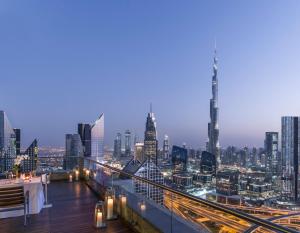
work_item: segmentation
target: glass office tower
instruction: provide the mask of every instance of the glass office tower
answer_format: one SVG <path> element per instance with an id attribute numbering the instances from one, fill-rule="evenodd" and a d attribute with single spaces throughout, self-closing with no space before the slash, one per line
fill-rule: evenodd
<path id="1" fill-rule="evenodd" d="M 130 157 L 131 153 L 131 132 L 128 130 L 126 130 L 125 133 L 125 155 L 126 157 Z"/>
<path id="2" fill-rule="evenodd" d="M 64 165 L 64 169 L 69 170 L 71 170 L 78 166 L 78 158 L 82 156 L 83 156 L 83 148 L 81 139 L 79 134 L 66 134 L 65 143 L 65 154 Z"/>
<path id="3" fill-rule="evenodd" d="M 78 133 L 80 136 L 82 143 L 84 152 L 84 156 L 89 157 L 91 156 L 91 128 L 90 124 L 79 123 L 78 126 Z"/>
<path id="4" fill-rule="evenodd" d="M 38 149 L 38 144 L 37 139 L 34 139 L 34 140 L 26 150 L 24 153 L 24 155 L 28 155 L 28 159 L 24 160 L 22 166 L 21 165 L 22 172 L 28 172 L 33 171 L 37 169 Z"/>
<path id="5" fill-rule="evenodd" d="M 16 128 L 12 129 L 14 130 L 16 138 L 15 142 L 16 146 L 16 153 L 18 156 L 21 152 L 21 129 Z"/>
<path id="6" fill-rule="evenodd" d="M 266 132 L 265 135 L 265 148 L 266 158 L 265 162 L 266 172 L 267 177 L 270 178 L 273 176 L 276 176 L 280 174 L 279 161 L 280 163 L 278 148 L 278 132 Z"/>
<path id="7" fill-rule="evenodd" d="M 120 158 L 122 154 L 121 147 L 122 149 L 122 137 L 121 133 L 117 133 L 116 139 L 114 141 L 114 148 L 113 157 L 116 159 L 120 159 Z"/>
<path id="8" fill-rule="evenodd" d="M 91 127 L 91 156 L 97 159 L 97 161 L 102 161 L 104 156 L 104 114 L 101 114 L 100 116 Z"/>
<path id="9" fill-rule="evenodd" d="M 297 202 L 300 200 L 299 189 L 299 154 L 300 145 L 299 147 L 300 141 L 299 122 L 300 118 L 298 117 L 286 116 L 288 117 L 282 117 L 281 121 L 282 125 L 282 161 L 283 179 L 282 196 L 291 201 Z"/>
<path id="10" fill-rule="evenodd" d="M 5 112 L 4 111 L 0 111 L 0 172 L 8 171 L 12 169 L 13 165 L 13 161 L 16 156 L 16 141 L 15 143 L 16 136 L 14 131 L 11 125 Z"/>
<path id="11" fill-rule="evenodd" d="M 146 122 L 145 136 L 144 139 L 144 155 L 146 159 L 150 159 L 152 161 L 157 165 L 157 153 L 158 145 L 156 129 L 156 124 L 154 114 L 152 111 L 152 108 L 151 108 L 149 113 L 148 114 Z"/>

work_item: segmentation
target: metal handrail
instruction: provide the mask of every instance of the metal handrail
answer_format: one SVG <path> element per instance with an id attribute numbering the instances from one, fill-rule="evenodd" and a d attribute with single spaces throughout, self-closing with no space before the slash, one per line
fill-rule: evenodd
<path id="1" fill-rule="evenodd" d="M 83 159 L 99 165 L 106 168 L 110 169 L 125 176 L 127 176 L 154 186 L 186 198 L 199 203 L 224 212 L 232 215 L 244 220 L 248 221 L 252 223 L 266 228 L 277 232 L 292 233 L 297 233 L 298 231 L 291 229 L 285 227 L 271 222 L 267 220 L 261 219 L 256 217 L 234 209 L 220 205 L 220 204 L 197 197 L 191 195 L 178 190 L 173 189 L 165 185 L 157 183 L 139 176 L 134 175 L 124 171 L 117 168 L 112 167 L 106 164 L 101 163 L 90 158 L 83 158 Z"/>

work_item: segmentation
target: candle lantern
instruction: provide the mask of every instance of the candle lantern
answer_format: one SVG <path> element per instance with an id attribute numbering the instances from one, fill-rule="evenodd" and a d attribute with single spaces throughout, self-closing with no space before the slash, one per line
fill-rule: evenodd
<path id="1" fill-rule="evenodd" d="M 143 200 L 140 204 L 140 209 L 142 213 L 143 215 L 146 210 L 146 205 L 144 201 Z"/>
<path id="2" fill-rule="evenodd" d="M 77 182 L 79 179 L 79 171 L 77 169 L 75 172 L 75 178 Z"/>
<path id="3" fill-rule="evenodd" d="M 126 195 L 122 194 L 119 197 L 119 202 L 120 212 L 119 212 L 122 217 L 126 219 L 127 217 L 127 199 Z"/>
<path id="4" fill-rule="evenodd" d="M 98 201 L 100 202 L 97 202 L 95 207 L 94 222 L 94 226 L 97 228 L 103 228 L 107 226 L 106 223 L 106 218 L 105 203 L 102 201 Z"/>
<path id="5" fill-rule="evenodd" d="M 73 175 L 71 174 L 69 174 L 69 182 L 73 182 Z"/>
<path id="6" fill-rule="evenodd" d="M 86 180 L 89 180 L 90 170 L 86 169 L 88 170 L 85 170 Z"/>
<path id="7" fill-rule="evenodd" d="M 105 202 L 106 206 L 107 220 L 112 220 L 117 218 L 116 213 L 116 205 L 115 194 L 114 189 L 110 187 L 110 188 L 107 189 L 105 195 Z"/>

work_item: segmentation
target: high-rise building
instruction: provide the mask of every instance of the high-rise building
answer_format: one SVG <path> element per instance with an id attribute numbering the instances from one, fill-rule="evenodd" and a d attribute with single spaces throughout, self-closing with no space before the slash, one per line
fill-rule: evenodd
<path id="1" fill-rule="evenodd" d="M 280 160 L 279 162 L 278 143 L 278 132 L 266 132 L 265 135 L 265 148 L 266 158 L 265 162 L 266 174 L 268 178 L 271 178 L 273 176 L 279 175 L 280 170 L 279 166 Z"/>
<path id="2" fill-rule="evenodd" d="M 84 156 L 89 157 L 91 156 L 91 128 L 90 124 L 79 123 L 78 126 L 78 133 L 80 136 L 82 143 L 84 152 Z"/>
<path id="3" fill-rule="evenodd" d="M 139 160 L 137 161 L 143 162 L 145 160 L 144 155 L 144 143 L 138 142 L 135 143 L 134 154 L 134 160 Z"/>
<path id="4" fill-rule="evenodd" d="M 34 139 L 32 143 L 30 145 L 25 151 L 23 154 L 26 155 L 28 155 L 28 159 L 24 159 L 21 168 L 22 172 L 28 172 L 36 170 L 37 166 L 38 152 L 38 144 L 37 139 Z"/>
<path id="5" fill-rule="evenodd" d="M 156 129 L 156 125 L 154 115 L 152 112 L 152 107 L 150 107 L 150 111 L 147 117 L 145 134 L 144 143 L 144 160 L 140 166 L 135 166 L 136 170 L 135 175 L 142 177 L 159 184 L 164 184 L 164 178 L 162 173 L 157 165 L 157 150 Z M 138 180 L 134 180 L 135 190 L 136 193 L 139 193 L 145 196 L 159 204 L 163 205 L 163 189 L 155 187 L 144 182 Z"/>
<path id="6" fill-rule="evenodd" d="M 121 149 L 122 151 L 122 138 L 121 140 L 122 136 L 121 133 L 117 133 L 117 135 L 114 141 L 114 148 L 113 157 L 116 159 L 120 159 L 122 153 Z"/>
<path id="7" fill-rule="evenodd" d="M 14 161 L 14 159 L 16 156 L 16 142 L 15 144 L 16 137 L 15 133 L 11 125 L 5 112 L 4 111 L 0 111 L 0 172 L 8 171 L 12 169 Z"/>
<path id="8" fill-rule="evenodd" d="M 258 151 L 256 147 L 254 147 L 252 148 L 251 157 L 251 163 L 254 167 L 255 166 L 258 164 Z"/>
<path id="9" fill-rule="evenodd" d="M 92 125 L 88 124 L 79 123 L 78 126 L 78 133 L 80 136 L 84 150 L 84 156 L 91 157 L 91 156 L 95 158 L 99 161 L 103 159 L 104 153 L 104 114 L 101 114 L 100 116 Z"/>
<path id="10" fill-rule="evenodd" d="M 208 174 L 215 175 L 216 173 L 216 156 L 213 154 L 206 151 L 203 151 L 201 156 L 200 165 L 200 170 L 202 174 Z"/>
<path id="11" fill-rule="evenodd" d="M 244 148 L 240 150 L 240 166 L 245 167 L 243 168 L 249 167 L 249 160 L 250 162 L 249 157 L 250 159 L 249 155 L 249 151 L 248 147 L 244 147 Z"/>
<path id="12" fill-rule="evenodd" d="M 125 155 L 126 157 L 130 157 L 131 153 L 131 132 L 128 130 L 126 130 L 125 133 Z"/>
<path id="13" fill-rule="evenodd" d="M 154 114 L 152 111 L 152 107 L 150 107 L 150 111 L 148 114 L 146 122 L 146 126 L 144 142 L 144 154 L 146 159 L 150 159 L 152 161 L 157 165 L 157 152 L 158 146 L 156 130 L 156 124 Z"/>
<path id="14" fill-rule="evenodd" d="M 163 147 L 163 159 L 167 160 L 168 158 L 169 160 L 169 152 L 170 154 L 169 149 L 169 139 L 168 135 L 166 135 L 164 136 Z"/>
<path id="15" fill-rule="evenodd" d="M 164 178 L 162 173 L 160 170 L 152 160 L 148 159 L 146 159 L 142 165 L 139 168 L 135 174 L 136 175 L 159 184 L 164 184 Z M 150 199 L 161 205 L 163 205 L 163 191 L 162 189 L 141 181 L 134 179 L 135 192 L 145 196 L 149 199 Z"/>
<path id="16" fill-rule="evenodd" d="M 217 170 L 220 164 L 220 154 L 219 135 L 219 131 L 218 116 L 219 112 L 218 103 L 218 88 L 217 67 L 217 63 L 216 50 L 215 48 L 214 62 L 213 66 L 212 87 L 212 97 L 210 100 L 210 121 L 208 124 L 208 138 L 207 149 L 208 151 L 216 156 L 217 166 Z"/>
<path id="17" fill-rule="evenodd" d="M 182 147 L 176 146 L 174 145 L 172 148 L 172 160 L 173 170 L 182 171 L 186 171 L 187 167 L 188 157 L 187 149 Z"/>
<path id="18" fill-rule="evenodd" d="M 20 155 L 21 151 L 21 129 L 14 128 L 13 131 L 14 129 L 15 137 L 16 151 L 16 155 Z"/>
<path id="19" fill-rule="evenodd" d="M 227 170 L 218 171 L 216 177 L 216 192 L 219 194 L 230 196 L 233 195 L 238 195 L 238 191 L 239 171 L 237 170 L 233 170 L 225 169 Z"/>
<path id="20" fill-rule="evenodd" d="M 72 170 L 78 166 L 79 158 L 79 157 L 83 156 L 83 147 L 81 139 L 79 134 L 66 134 L 65 141 L 65 153 L 64 168 L 67 170 Z"/>
<path id="21" fill-rule="evenodd" d="M 97 159 L 97 161 L 102 161 L 104 156 L 104 114 L 101 114 L 100 116 L 91 127 L 91 156 Z"/>
<path id="22" fill-rule="evenodd" d="M 299 177 L 300 179 L 299 172 L 299 161 L 300 139 L 300 117 L 285 116 L 287 117 L 282 117 L 281 122 L 281 126 L 282 126 L 281 130 L 282 140 L 282 161 L 283 179 L 282 196 L 292 201 L 296 202 L 300 200 L 300 192 Z"/>

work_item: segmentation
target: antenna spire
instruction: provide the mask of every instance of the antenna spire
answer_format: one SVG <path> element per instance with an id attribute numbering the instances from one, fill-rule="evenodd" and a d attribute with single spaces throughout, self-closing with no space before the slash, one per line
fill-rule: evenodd
<path id="1" fill-rule="evenodd" d="M 217 48 L 217 42 L 215 37 L 214 42 L 214 50 L 216 54 Z"/>
<path id="2" fill-rule="evenodd" d="M 152 113 L 152 103 L 150 103 L 150 113 Z"/>

